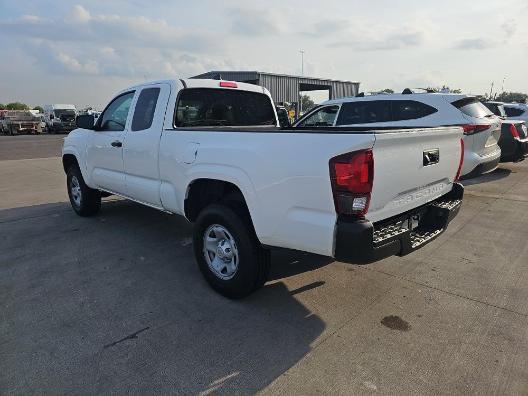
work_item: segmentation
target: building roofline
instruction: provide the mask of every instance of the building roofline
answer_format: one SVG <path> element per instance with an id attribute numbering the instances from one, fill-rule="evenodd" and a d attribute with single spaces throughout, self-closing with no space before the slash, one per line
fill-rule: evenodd
<path id="1" fill-rule="evenodd" d="M 324 81 L 333 82 L 337 83 L 356 84 L 360 84 L 360 81 L 354 81 L 340 80 L 325 78 L 320 78 L 314 77 L 293 75 L 277 73 L 267 72 L 252 70 L 212 70 L 207 72 L 199 74 L 198 76 L 202 76 L 205 74 L 212 74 L 233 73 L 253 73 L 259 75 L 267 75 L 272 76 L 293 78 L 302 79 Z M 191 78 L 198 77 L 196 76 Z"/>

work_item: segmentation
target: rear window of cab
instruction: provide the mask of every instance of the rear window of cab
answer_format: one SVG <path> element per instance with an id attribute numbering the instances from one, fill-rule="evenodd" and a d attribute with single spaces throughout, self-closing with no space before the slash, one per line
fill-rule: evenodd
<path id="1" fill-rule="evenodd" d="M 268 96 L 262 93 L 232 89 L 198 88 L 188 88 L 181 91 L 177 101 L 175 115 L 175 126 L 183 128 L 190 127 L 213 127 L 218 126 L 223 127 L 262 126 L 276 126 L 277 122 L 272 102 Z"/>

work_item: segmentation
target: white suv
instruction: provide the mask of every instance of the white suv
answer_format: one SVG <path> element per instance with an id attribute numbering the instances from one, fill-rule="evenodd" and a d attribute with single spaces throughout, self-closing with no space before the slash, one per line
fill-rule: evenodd
<path id="1" fill-rule="evenodd" d="M 327 101 L 308 113 L 294 124 L 295 127 L 326 127 L 330 126 L 343 127 L 397 128 L 414 127 L 428 127 L 454 125 L 462 125 L 464 132 L 464 162 L 461 175 L 468 178 L 492 171 L 497 167 L 500 160 L 501 151 L 498 144 L 501 132 L 501 121 L 475 97 L 460 94 L 442 93 L 413 93 L 409 90 L 404 90 L 410 93 L 374 95 L 359 97 L 349 97 Z"/>

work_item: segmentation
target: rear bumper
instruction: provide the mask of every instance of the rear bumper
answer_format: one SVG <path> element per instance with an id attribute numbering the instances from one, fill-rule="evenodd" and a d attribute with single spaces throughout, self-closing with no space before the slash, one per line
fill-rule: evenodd
<path id="1" fill-rule="evenodd" d="M 483 162 L 478 165 L 470 172 L 466 174 L 461 177 L 462 180 L 468 179 L 479 176 L 480 175 L 491 172 L 497 168 L 501 159 L 500 155 L 500 151 L 498 156 L 497 157 L 487 161 L 488 162 Z"/>
<path id="2" fill-rule="evenodd" d="M 464 189 L 462 185 L 455 183 L 451 192 L 423 206 L 401 214 L 393 218 L 372 224 L 366 220 L 359 220 L 353 221 L 339 218 L 336 227 L 335 252 L 334 257 L 339 261 L 358 264 L 366 264 L 394 255 L 402 256 L 418 249 L 439 236 L 447 227 L 450 221 L 458 214 L 462 201 Z M 411 231 L 407 226 L 410 219 L 419 213 L 421 217 L 418 226 Z"/>
<path id="3" fill-rule="evenodd" d="M 473 177 L 483 172 L 478 173 L 477 167 L 479 169 L 487 168 L 487 169 L 494 163 L 498 164 L 500 160 L 501 154 L 501 150 L 498 143 L 491 152 L 487 152 L 484 154 L 479 154 L 473 151 L 470 146 L 465 148 L 464 155 L 464 160 L 461 173 L 464 179 L 465 178 Z M 487 170 L 490 171 L 494 169 L 494 168 Z M 468 176 L 471 174 L 473 176 Z"/>

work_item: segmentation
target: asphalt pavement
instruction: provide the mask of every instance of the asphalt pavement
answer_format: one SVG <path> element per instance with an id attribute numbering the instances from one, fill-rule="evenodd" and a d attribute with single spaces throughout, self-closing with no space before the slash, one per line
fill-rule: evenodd
<path id="1" fill-rule="evenodd" d="M 179 394 L 385 394 L 478 394 L 519 395 L 528 393 L 528 162 L 502 165 L 496 172 L 466 182 L 466 194 L 460 214 L 441 237 L 417 252 L 404 257 L 393 257 L 365 266 L 348 265 L 317 255 L 274 252 L 271 279 L 262 290 L 243 300 L 229 301 L 212 291 L 201 277 L 192 255 L 191 226 L 186 220 L 120 199 L 106 198 L 99 216 L 80 219 L 69 207 L 59 154 L 62 136 L 0 137 L 0 394 L 96 394 L 107 393 Z"/>

